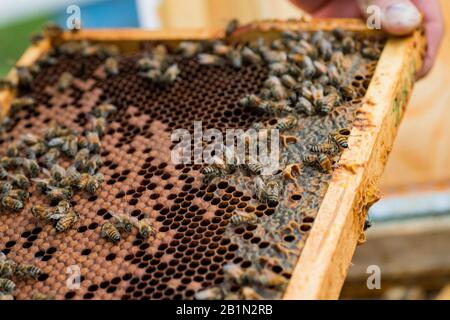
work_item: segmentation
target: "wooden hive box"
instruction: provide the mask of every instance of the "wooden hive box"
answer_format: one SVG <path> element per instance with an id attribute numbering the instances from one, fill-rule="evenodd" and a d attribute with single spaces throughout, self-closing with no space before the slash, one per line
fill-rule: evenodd
<path id="1" fill-rule="evenodd" d="M 283 297 L 285 299 L 334 299 L 338 298 L 357 243 L 365 241 L 363 228 L 368 208 L 381 197 L 377 185 L 385 165 L 415 81 L 414 75 L 421 66 L 425 48 L 423 32 L 418 31 L 409 37 L 388 39 L 356 116 L 349 140 L 350 148 L 344 151 L 333 174 L 314 222 Z M 113 43 L 130 52 L 137 49 L 142 41 L 162 41 L 168 44 L 186 40 L 201 40 L 219 38 L 223 36 L 223 30 L 146 31 L 142 30 L 82 30 L 76 33 L 64 33 L 62 41 L 85 40 Z M 320 30 L 331 30 L 339 26 L 346 30 L 376 35 L 381 32 L 367 30 L 364 24 L 358 20 L 337 20 L 291 21 L 264 21 L 241 27 L 232 37 L 236 40 L 251 40 L 262 34 L 269 37 L 283 29 Z M 25 66 L 30 65 L 51 47 L 50 42 L 45 40 L 27 50 L 17 64 Z M 3 115 L 7 114 L 10 102 L 13 98 L 11 92 L 0 92 L 0 99 Z M 13 80 L 16 76 L 14 70 L 7 76 Z"/>

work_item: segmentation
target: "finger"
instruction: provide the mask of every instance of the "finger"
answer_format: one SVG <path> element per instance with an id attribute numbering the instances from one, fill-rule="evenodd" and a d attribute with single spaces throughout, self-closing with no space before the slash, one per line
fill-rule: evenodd
<path id="1" fill-rule="evenodd" d="M 438 52 L 444 33 L 444 18 L 442 14 L 442 9 L 439 0 L 413 0 L 418 9 L 422 11 L 424 15 L 425 23 L 425 30 L 427 41 L 427 51 L 422 69 L 419 73 L 417 77 L 422 77 L 426 75 L 431 69 L 434 63 L 437 56 Z"/>
<path id="2" fill-rule="evenodd" d="M 288 0 L 292 3 L 302 9 L 310 13 L 314 13 L 318 10 L 330 0 Z"/>
<path id="3" fill-rule="evenodd" d="M 370 6 L 376 6 L 380 9 L 381 19 L 381 27 L 387 32 L 394 35 L 404 35 L 409 34 L 421 25 L 422 15 L 415 5 L 409 0 L 357 0 L 363 13 L 367 15 L 367 8 Z"/>

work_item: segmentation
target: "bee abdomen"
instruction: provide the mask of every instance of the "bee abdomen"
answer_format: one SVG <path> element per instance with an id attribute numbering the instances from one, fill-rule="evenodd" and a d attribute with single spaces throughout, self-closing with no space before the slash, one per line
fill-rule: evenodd
<path id="1" fill-rule="evenodd" d="M 11 293 L 15 291 L 16 287 L 15 283 L 12 281 L 8 279 L 1 278 L 0 281 L 0 291 L 7 293 Z"/>

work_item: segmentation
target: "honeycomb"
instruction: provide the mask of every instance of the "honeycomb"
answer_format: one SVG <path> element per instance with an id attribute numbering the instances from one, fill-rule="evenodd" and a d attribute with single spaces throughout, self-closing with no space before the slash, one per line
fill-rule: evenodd
<path id="1" fill-rule="evenodd" d="M 174 165 L 171 161 L 171 133 L 178 128 L 193 129 L 193 121 L 202 121 L 203 129 L 249 128 L 254 122 L 277 123 L 270 115 L 241 107 L 238 102 L 243 96 L 261 91 L 269 72 L 265 65 L 254 65 L 236 69 L 229 66 L 202 66 L 193 58 L 175 57 L 181 71 L 177 80 L 169 86 L 163 87 L 150 83 L 138 75 L 136 61 L 152 49 L 156 43 L 145 40 L 137 51 L 120 54 L 120 75 L 108 77 L 102 68 L 103 60 L 97 57 L 68 56 L 60 53 L 56 65 L 43 68 L 36 76 L 30 95 L 36 100 L 36 107 L 23 109 L 12 117 L 12 127 L 0 136 L 1 150 L 20 135 L 29 132 L 40 135 L 52 120 L 82 133 L 86 129 L 89 113 L 100 103 L 108 102 L 118 106 L 118 112 L 112 115 L 102 142 L 101 156 L 104 162 L 100 169 L 106 180 L 96 195 L 76 194 L 71 203 L 81 216 L 78 226 L 64 233 L 56 233 L 52 226 L 37 222 L 29 211 L 32 204 L 43 203 L 42 196 L 33 193 L 23 210 L 18 213 L 4 213 L 0 215 L 0 250 L 18 263 L 32 263 L 44 271 L 37 281 L 18 282 L 15 299 L 30 299 L 35 291 L 59 299 L 193 299 L 200 290 L 220 285 L 229 293 L 238 293 L 239 287 L 224 277 L 223 266 L 232 263 L 244 269 L 253 267 L 259 270 L 266 268 L 289 279 L 299 257 L 332 176 L 311 167 L 304 168 L 299 179 L 302 190 L 295 189 L 293 184 L 287 184 L 278 205 L 261 204 L 247 187 L 232 177 L 217 180 L 208 185 L 202 184 L 201 165 Z M 326 116 L 300 116 L 298 128 L 290 133 L 300 139 L 282 150 L 281 161 L 283 165 L 299 162 L 302 151 L 309 144 L 324 140 L 331 130 L 352 127 L 377 63 L 355 54 L 346 60 L 347 79 L 357 91 L 358 97 L 345 103 Z M 100 237 L 100 227 L 115 213 L 128 213 L 139 220 L 149 218 L 158 232 L 147 240 L 132 232 L 115 245 Z M 235 209 L 255 213 L 259 219 L 259 224 L 234 227 L 230 225 L 230 219 Z M 72 87 L 61 94 L 52 88 L 59 76 L 67 70 L 76 77 Z M 77 266 L 81 273 L 80 289 L 71 289 L 66 285 L 69 266 Z M 282 298 L 283 288 L 257 290 L 265 298 Z M 357 35 L 362 39 L 377 43 L 382 49 L 383 39 Z"/>

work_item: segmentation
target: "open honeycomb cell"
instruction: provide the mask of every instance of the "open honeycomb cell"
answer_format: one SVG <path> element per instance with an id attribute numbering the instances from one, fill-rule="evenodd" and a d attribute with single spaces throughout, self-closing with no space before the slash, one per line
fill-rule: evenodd
<path id="1" fill-rule="evenodd" d="M 30 299 L 34 291 L 62 299 L 193 299 L 197 292 L 218 285 L 231 294 L 238 292 L 240 287 L 226 279 L 222 268 L 227 264 L 236 264 L 243 268 L 269 269 L 289 280 L 313 223 L 332 176 L 306 166 L 299 179 L 302 189 L 298 190 L 288 183 L 278 204 L 263 204 L 237 179 L 231 176 L 206 185 L 201 182 L 201 164 L 174 165 L 171 161 L 171 150 L 174 145 L 169 138 L 174 129 L 183 128 L 193 132 L 193 121 L 202 121 L 203 129 L 216 128 L 224 131 L 230 128 L 248 128 L 257 121 L 268 123 L 275 120 L 268 115 L 241 107 L 238 102 L 244 95 L 260 92 L 269 73 L 267 66 L 256 65 L 235 69 L 230 66 L 202 66 L 193 58 L 174 57 L 182 72 L 174 83 L 165 87 L 150 83 L 138 75 L 137 60 L 152 49 L 155 43 L 145 42 L 138 51 L 120 54 L 120 75 L 107 77 L 102 68 L 103 60 L 97 57 L 70 56 L 59 54 L 57 64 L 43 69 L 37 74 L 30 94 L 36 101 L 36 107 L 22 110 L 12 117 L 13 126 L 1 136 L 1 150 L 20 135 L 30 132 L 40 135 L 52 120 L 81 132 L 86 130 L 89 114 L 95 106 L 105 102 L 118 106 L 118 112 L 111 116 L 102 144 L 103 165 L 100 169 L 106 180 L 96 195 L 76 194 L 71 201 L 81 218 L 76 227 L 64 233 L 56 233 L 51 225 L 42 224 L 35 220 L 29 210 L 32 204 L 43 202 L 42 196 L 34 193 L 20 213 L 4 213 L 0 215 L 0 250 L 18 263 L 33 263 L 44 271 L 37 281 L 18 282 L 15 299 Z M 357 125 L 358 110 L 377 63 L 356 55 L 348 61 L 348 80 L 357 91 L 358 97 L 345 103 L 326 116 L 300 116 L 299 129 L 291 133 L 301 141 L 284 149 L 281 156 L 283 165 L 299 160 L 299 156 L 306 145 L 325 139 L 330 131 Z M 144 240 L 134 231 L 115 245 L 100 237 L 100 226 L 115 213 L 125 213 L 140 220 L 149 218 L 158 232 Z M 256 225 L 231 226 L 230 219 L 236 210 L 256 214 L 260 222 Z M 56 92 L 52 87 L 63 72 L 71 72 L 76 78 L 74 85 L 62 93 Z M 81 289 L 69 289 L 66 285 L 69 266 L 78 266 L 81 273 Z M 266 298 L 282 298 L 283 288 L 257 290 Z"/>

